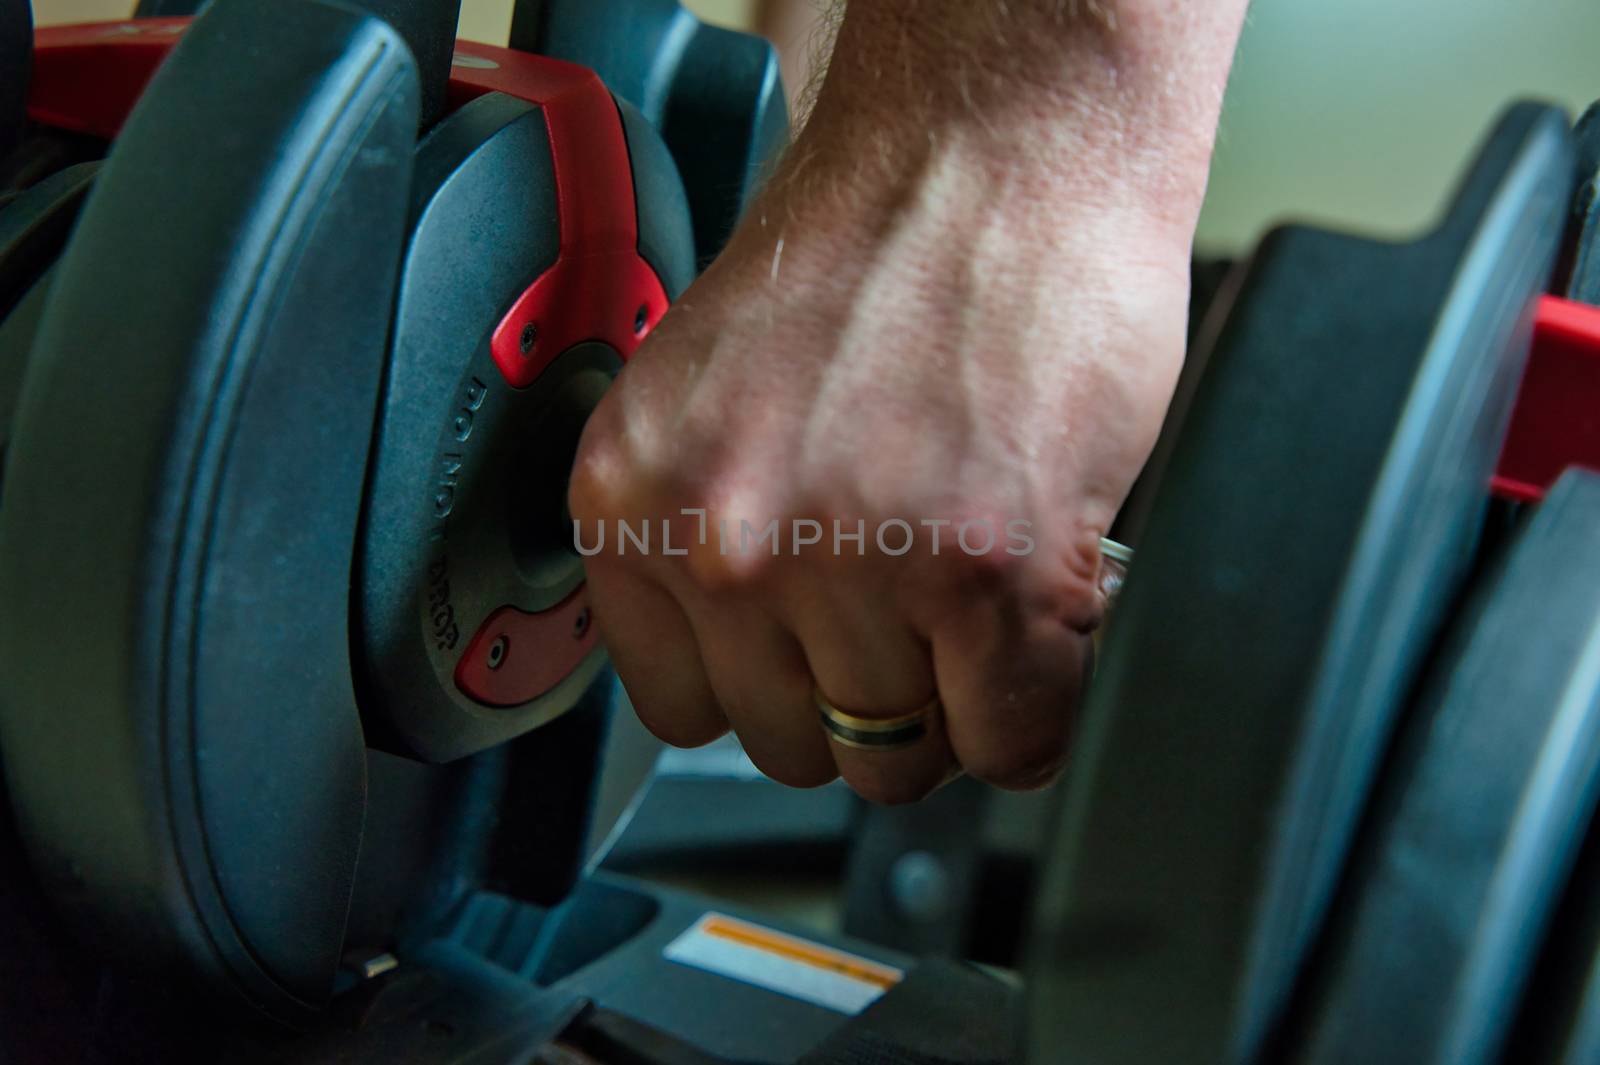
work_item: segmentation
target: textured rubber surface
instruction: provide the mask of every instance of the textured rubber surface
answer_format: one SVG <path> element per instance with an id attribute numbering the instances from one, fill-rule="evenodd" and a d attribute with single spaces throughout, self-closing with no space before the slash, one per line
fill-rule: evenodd
<path id="1" fill-rule="evenodd" d="M 150 85 L 98 179 L 53 281 L 16 417 L 0 526 L 0 590 L 15 620 L 0 632 L 0 665 L 9 686 L 0 726 L 6 780 L 40 880 L 86 937 L 141 969 L 180 973 L 292 1021 L 328 995 L 339 954 L 364 810 L 364 751 L 350 678 L 347 608 L 351 554 L 403 227 L 417 117 L 415 70 L 401 41 L 383 22 L 309 0 L 264 6 L 219 0 L 197 22 Z"/>
<path id="2" fill-rule="evenodd" d="M 359 561 L 357 642 L 370 741 L 435 763 L 460 758 L 524 733 L 571 709 L 602 668 L 603 656 L 581 607 L 582 568 L 564 516 L 567 481 L 581 429 L 626 355 L 637 345 L 634 300 L 621 268 L 652 273 L 640 250 L 646 241 L 674 288 L 650 277 L 657 309 L 693 275 L 688 215 L 671 161 L 647 126 L 629 138 L 614 103 L 592 74 L 523 55 L 493 71 L 506 85 L 548 99 L 543 107 L 493 91 L 461 105 L 421 146 L 378 437 L 368 488 Z M 573 94 L 597 96 L 606 124 L 572 125 Z M 606 175 L 615 197 L 580 179 L 600 163 L 628 168 Z M 628 297 L 623 302 L 566 298 L 587 277 L 584 290 Z M 587 272 L 567 271 L 551 293 L 541 287 L 566 263 Z M 586 339 L 616 334 L 620 315 L 620 348 Z M 497 353 L 494 342 L 508 335 L 514 350 Z M 558 125 L 566 159 L 551 146 Z M 503 359 L 527 376 L 508 379 Z"/>
<path id="3" fill-rule="evenodd" d="M 1533 1065 L 1586 1065 L 1600 1059 L 1600 830 L 1600 825 L 1592 817 L 1576 865 L 1544 942 L 1541 957 L 1522 1001 L 1506 1059 Z"/>
<path id="4" fill-rule="evenodd" d="M 0 208 L 0 459 L 7 447 L 26 365 L 44 303 L 46 276 L 59 255 L 76 220 L 99 163 L 81 163 L 53 175 L 26 190 Z"/>
<path id="5" fill-rule="evenodd" d="M 346 0 L 346 6 L 367 12 L 386 21 L 400 34 L 418 66 L 422 127 L 431 127 L 443 112 L 445 96 L 460 9 L 460 0 Z M 197 15 L 204 6 L 205 0 L 138 0 L 134 14 L 137 19 Z"/>
<path id="6" fill-rule="evenodd" d="M 0 318 L 8 312 L 59 257 L 100 164 L 91 162 L 70 166 L 21 192 L 0 209 Z"/>
<path id="7" fill-rule="evenodd" d="M 1600 475 L 1575 471 L 1563 480 L 1520 532 L 1505 563 L 1474 595 L 1436 659 L 1379 788 L 1363 839 L 1329 925 L 1326 950 L 1311 983 L 1308 1025 L 1294 1060 L 1317 1063 L 1362 1061 L 1479 1065 L 1499 1061 L 1505 1036 L 1549 919 L 1591 818 L 1600 773 Z"/>

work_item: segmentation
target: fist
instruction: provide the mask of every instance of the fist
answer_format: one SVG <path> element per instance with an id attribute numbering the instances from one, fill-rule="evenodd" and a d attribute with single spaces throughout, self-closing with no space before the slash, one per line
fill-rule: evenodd
<path id="1" fill-rule="evenodd" d="M 1064 760 L 1104 606 L 1099 544 L 1153 445 L 1181 364 L 1186 319 L 1189 232 L 1128 197 L 1101 197 L 953 151 L 931 155 L 908 177 L 818 177 L 816 168 L 778 177 L 724 253 L 641 348 L 587 426 L 569 496 L 597 623 L 644 725 L 669 744 L 694 747 L 733 729 L 756 766 L 776 781 L 810 787 L 841 776 L 868 800 L 915 801 L 961 771 L 1006 788 L 1035 788 L 1051 781 Z M 899 722 L 891 743 L 852 744 L 850 731 L 827 727 L 818 707 L 837 710 L 837 721 Z"/>

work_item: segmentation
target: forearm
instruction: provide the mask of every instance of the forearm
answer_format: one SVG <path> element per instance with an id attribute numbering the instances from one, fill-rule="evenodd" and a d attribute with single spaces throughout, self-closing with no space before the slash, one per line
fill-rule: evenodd
<path id="1" fill-rule="evenodd" d="M 1090 660 L 1087 634 L 1101 616 L 1100 543 L 1155 440 L 1183 355 L 1190 248 L 1232 42 L 1246 0 L 1116 0 L 1115 11 L 1070 7 L 1096 0 L 852 0 L 814 116 L 724 252 L 668 315 L 590 419 L 572 482 L 572 512 L 581 524 L 691 514 L 775 531 L 774 553 L 691 549 L 680 559 L 618 550 L 588 559 L 590 596 L 636 710 L 669 742 L 703 742 L 731 723 L 754 762 L 779 780 L 810 787 L 839 773 L 868 798 L 905 802 L 938 787 L 956 766 L 1002 786 L 1037 787 L 1060 762 Z M 862 751 L 829 738 L 817 724 L 818 698 L 861 717 L 900 718 L 939 693 L 924 736 L 904 749 Z M 1025 521 L 1031 544 L 1021 554 L 970 545 L 972 530 L 1010 530 Z M 898 552 L 880 537 L 896 523 L 919 528 L 917 545 Z M 784 533 L 808 523 L 833 529 L 831 548 Z M 856 551 L 839 534 L 863 529 Z"/>
<path id="2" fill-rule="evenodd" d="M 974 180 L 1023 185 L 1022 194 L 1083 195 L 1106 201 L 1125 195 L 1191 229 L 1200 205 L 1224 87 L 1247 0 L 950 0 L 858 0 L 847 7 L 813 117 L 788 168 L 797 185 L 846 183 L 857 197 L 864 187 L 904 185 L 907 178 L 956 167 Z"/>

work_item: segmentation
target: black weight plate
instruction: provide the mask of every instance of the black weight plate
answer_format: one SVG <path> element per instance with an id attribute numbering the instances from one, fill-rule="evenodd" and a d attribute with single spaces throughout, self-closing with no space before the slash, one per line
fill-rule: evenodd
<path id="1" fill-rule="evenodd" d="M 763 38 L 702 23 L 677 0 L 520 0 L 514 6 L 510 37 L 512 48 L 566 60 L 595 70 L 613 92 L 632 104 L 662 133 L 680 170 L 691 201 L 698 265 L 703 268 L 721 250 L 789 136 L 789 115 L 775 48 Z"/>
<path id="2" fill-rule="evenodd" d="M 354 0 L 348 6 L 373 14 L 387 22 L 402 36 L 418 65 L 421 96 L 421 123 L 424 128 L 432 127 L 445 108 L 447 86 L 460 11 L 460 0 Z M 186 16 L 196 15 L 207 0 L 138 0 L 134 12 L 135 18 Z"/>
<path id="3" fill-rule="evenodd" d="M 44 304 L 47 274 L 65 244 L 99 164 L 83 163 L 69 168 L 24 191 L 0 209 L 0 460 L 7 446 L 27 360 Z"/>
<path id="4" fill-rule="evenodd" d="M 1402 699 L 1473 557 L 1493 466 L 1527 350 L 1531 305 L 1552 267 L 1574 172 L 1566 118 L 1553 108 L 1522 104 L 1501 120 L 1440 228 L 1415 244 L 1389 245 L 1304 229 L 1283 229 L 1265 240 L 1239 287 L 1161 477 L 1156 500 L 1100 663 L 1036 915 L 1031 1044 L 1054 1060 L 1220 1062 L 1251 1059 L 1276 1022 L 1329 896 Z"/>
<path id="5" fill-rule="evenodd" d="M 0 630 L 0 670 L 9 685 L 0 723 L 6 782 L 41 883 L 88 940 L 147 970 L 183 974 L 291 1020 L 328 996 L 340 951 L 364 809 L 364 751 L 351 680 L 347 608 L 357 519 L 403 230 L 417 117 L 415 72 L 402 41 L 382 22 L 311 0 L 264 5 L 218 0 L 198 19 L 149 86 L 102 170 L 53 277 L 14 424 L 0 524 L 0 594 L 11 619 Z"/>
<path id="6" fill-rule="evenodd" d="M 1505 563 L 1477 592 L 1436 659 L 1382 777 L 1363 837 L 1327 929 L 1327 945 L 1310 985 L 1304 1035 L 1296 1039 L 1295 1059 L 1318 1063 L 1345 1062 L 1468 1065 L 1498 1061 L 1510 1018 L 1593 810 L 1600 772 L 1600 476 L 1574 471 L 1560 482 L 1518 536 Z"/>
<path id="7" fill-rule="evenodd" d="M 1533 978 L 1523 997 L 1504 1060 L 1529 1065 L 1587 1065 L 1600 1060 L 1600 820 L 1590 818 L 1586 838 L 1548 933 Z"/>
<path id="8" fill-rule="evenodd" d="M 438 763 L 464 757 L 545 724 L 574 706 L 605 664 L 597 648 L 550 690 L 518 706 L 485 706 L 459 690 L 453 673 L 472 636 L 498 609 L 509 606 L 530 614 L 553 609 L 579 589 L 584 576 L 565 516 L 567 482 L 583 425 L 622 363 L 616 351 L 598 342 L 561 352 L 529 387 L 513 388 L 496 366 L 490 350 L 491 336 L 514 301 L 558 260 L 560 239 L 556 180 L 544 115 L 534 104 L 488 93 L 448 117 L 418 149 L 410 241 L 403 264 L 380 426 L 366 496 L 359 561 L 356 636 L 369 741 L 388 750 Z M 654 133 L 623 111 L 633 169 L 640 245 L 673 297 L 694 275 L 688 212 L 672 162 Z M 513 654 L 561 654 L 562 648 L 518 647 Z"/>
<path id="9" fill-rule="evenodd" d="M 47 273 L 27 292 L 10 313 L 0 320 L 0 499 L 3 499 L 5 454 L 9 448 L 11 430 L 27 363 L 46 301 L 51 274 Z"/>
<path id="10" fill-rule="evenodd" d="M 661 117 L 660 128 L 677 161 L 692 204 L 699 268 L 704 269 L 722 250 L 790 138 L 788 107 L 775 48 L 766 39 L 717 26 L 701 25 L 684 48 Z"/>
<path id="11" fill-rule="evenodd" d="M 6 315 L 55 261 L 66 241 L 99 166 L 95 161 L 71 166 L 20 192 L 0 209 L 0 317 Z"/>
<path id="12" fill-rule="evenodd" d="M 109 150 L 108 142 L 97 137 L 49 127 L 30 125 L 23 134 L 20 145 L 7 156 L 0 157 L 0 202 L 7 202 L 21 192 L 70 167 L 103 159 Z"/>
<path id="13" fill-rule="evenodd" d="M 581 582 L 581 566 L 539 566 L 530 583 L 517 562 L 506 501 L 528 487 L 513 482 L 537 471 L 512 469 L 525 438 L 539 435 L 551 397 L 512 389 L 492 361 L 489 339 L 508 306 L 558 258 L 559 242 L 556 183 L 545 119 L 537 106 L 499 94 L 488 94 L 464 106 L 443 122 L 418 150 L 411 211 L 412 227 L 402 268 L 379 429 L 366 493 L 359 560 L 356 636 L 370 740 L 388 749 L 442 763 L 510 738 L 571 705 L 601 666 L 596 660 L 530 715 L 476 705 L 456 688 L 452 672 L 467 640 L 492 610 L 511 603 L 533 612 L 554 606 Z M 429 624 L 430 572 L 446 573 L 455 626 L 464 634 L 446 647 Z M 463 417 L 470 436 L 458 443 L 455 426 Z M 442 499 L 441 477 L 452 486 Z"/>
<path id="14" fill-rule="evenodd" d="M 490 92 L 452 114 L 419 146 L 411 199 L 411 230 L 400 275 L 387 373 L 362 518 L 354 632 L 369 738 L 382 747 L 431 761 L 449 761 L 518 734 L 504 713 L 475 705 L 453 685 L 454 657 L 489 610 L 517 600 L 520 576 L 508 544 L 475 544 L 477 552 L 456 550 L 463 523 L 453 510 L 469 510 L 503 526 L 510 485 L 482 473 L 483 442 L 538 431 L 537 408 L 522 408 L 490 356 L 490 337 L 510 303 L 557 258 L 560 240 L 549 137 L 541 110 L 524 101 Z M 439 648 L 427 623 L 428 570 L 437 563 L 447 570 L 463 635 L 454 648 Z M 551 607 L 576 585 L 576 574 L 559 572 L 530 591 L 540 596 L 529 609 Z M 469 416 L 470 447 L 454 444 L 454 423 Z M 453 486 L 447 510 L 438 499 L 443 476 Z"/>

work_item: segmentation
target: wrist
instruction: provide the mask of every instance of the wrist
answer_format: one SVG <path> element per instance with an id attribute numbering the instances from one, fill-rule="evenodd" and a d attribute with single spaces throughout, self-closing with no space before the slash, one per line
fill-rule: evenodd
<path id="1" fill-rule="evenodd" d="M 1188 254 L 1206 178 L 1205 165 L 1186 166 L 1166 157 L 1160 167 L 1144 164 L 1118 147 L 1077 140 L 1063 164 L 1031 144 L 995 143 L 988 131 L 955 122 L 932 131 L 919 128 L 911 139 L 885 128 L 865 130 L 823 122 L 808 129 L 758 205 L 742 241 L 760 264 L 772 257 L 788 283 L 814 277 L 824 285 L 851 288 L 856 270 L 870 269 L 893 246 L 908 269 L 952 255 L 967 261 L 983 253 L 999 256 L 1043 282 L 1084 269 L 1138 269 L 1155 264 L 1187 272 Z"/>
<path id="2" fill-rule="evenodd" d="M 853 194 L 901 194 L 916 176 L 952 169 L 983 173 L 992 184 L 1030 188 L 1036 196 L 1077 198 L 1109 207 L 1139 207 L 1191 231 L 1204 193 L 1217 116 L 1244 0 L 1216 0 L 1200 6 L 1157 0 L 1017 0 L 1003 7 L 960 0 L 877 0 L 850 5 L 813 113 L 788 167 L 801 184 L 834 184 Z"/>

